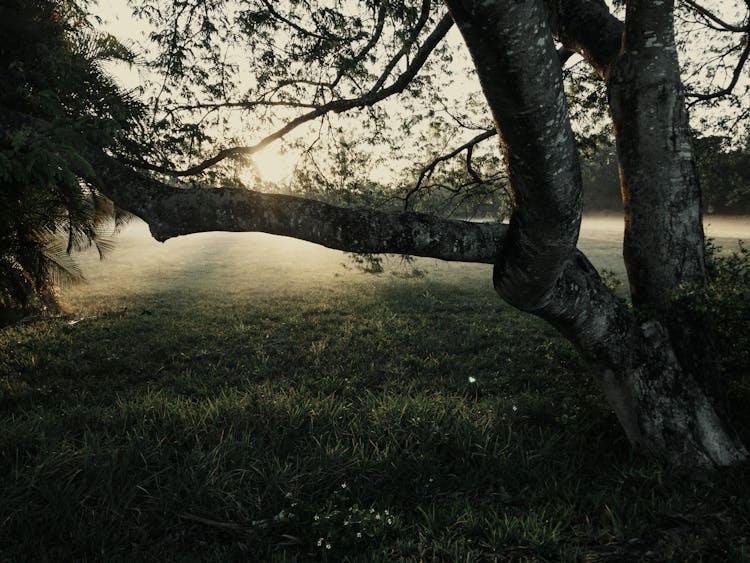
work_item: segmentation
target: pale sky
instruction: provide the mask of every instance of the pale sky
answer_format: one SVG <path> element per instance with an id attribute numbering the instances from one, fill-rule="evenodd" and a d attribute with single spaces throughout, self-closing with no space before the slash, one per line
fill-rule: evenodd
<path id="1" fill-rule="evenodd" d="M 127 45 L 147 44 L 148 24 L 133 17 L 126 0 L 100 0 L 98 6 L 94 8 L 94 12 L 105 20 L 103 29 L 114 35 Z M 274 181 L 281 180 L 290 173 L 296 159 L 296 154 L 280 154 L 278 142 L 262 153 L 256 154 L 256 163 L 264 179 Z M 121 85 L 128 89 L 136 88 L 141 82 L 140 70 L 136 67 L 129 67 L 122 63 L 110 63 L 106 69 L 116 76 Z M 723 18 L 732 22 L 739 22 L 743 13 L 744 2 L 740 0 L 712 0 L 707 3 Z M 266 130 L 242 131 L 241 136 L 245 138 L 246 144 L 252 144 L 276 127 L 270 127 Z M 458 45 L 461 41 L 460 36 L 454 28 L 448 39 Z M 311 130 L 314 124 L 309 124 L 301 129 Z M 456 64 L 468 64 L 468 57 Z M 697 120 L 694 110 L 693 120 L 694 126 Z M 745 72 L 745 76 L 743 80 L 747 81 L 749 72 Z M 398 100 L 386 103 L 398 104 Z M 471 88 L 478 88 L 475 83 Z M 463 81 L 462 86 L 467 86 Z M 701 48 L 698 44 L 696 48 Z"/>

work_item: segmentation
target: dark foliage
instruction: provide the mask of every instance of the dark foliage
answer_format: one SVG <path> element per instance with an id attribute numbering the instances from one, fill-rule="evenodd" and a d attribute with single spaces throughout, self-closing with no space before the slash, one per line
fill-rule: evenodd
<path id="1" fill-rule="evenodd" d="M 0 318 L 8 317 L 33 307 L 54 305 L 54 286 L 56 282 L 79 277 L 80 273 L 68 254 L 73 250 L 95 243 L 101 254 L 110 243 L 102 234 L 108 219 L 114 218 L 117 225 L 124 217 L 104 198 L 84 184 L 74 171 L 89 169 L 77 146 L 82 139 L 101 147 L 115 146 L 124 129 L 131 128 L 139 109 L 101 70 L 98 62 L 110 58 L 128 58 L 127 50 L 112 38 L 94 33 L 80 4 L 66 0 L 9 0 L 0 6 L 0 106 L 5 112 L 30 116 L 45 124 L 43 131 L 5 125 L 0 136 Z"/>
<path id="2" fill-rule="evenodd" d="M 719 136 L 698 137 L 695 142 L 705 210 L 710 213 L 750 214 L 750 146 L 738 147 L 727 147 L 727 139 Z"/>
<path id="3" fill-rule="evenodd" d="M 707 265 L 710 283 L 709 288 L 709 302 L 716 316 L 720 337 L 719 341 L 725 370 L 731 379 L 745 379 L 750 363 L 750 251 L 742 241 L 738 241 L 738 250 L 730 253 L 720 253 L 720 249 L 710 239 L 707 243 Z"/>

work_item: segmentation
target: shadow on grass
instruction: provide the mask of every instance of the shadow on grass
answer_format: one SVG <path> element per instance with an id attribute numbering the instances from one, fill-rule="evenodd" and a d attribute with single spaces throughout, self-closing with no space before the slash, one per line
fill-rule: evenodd
<path id="1" fill-rule="evenodd" d="M 142 297 L 123 308 L 89 317 L 55 319 L 0 332 L 3 398 L 0 404 L 0 498 L 0 560 L 141 560 L 418 561 L 737 560 L 747 558 L 748 468 L 744 467 L 696 479 L 632 455 L 610 411 L 606 408 L 572 349 L 544 325 L 503 305 L 479 282 L 460 286 L 424 281 L 378 280 L 282 296 L 270 290 L 266 299 L 169 292 Z"/>

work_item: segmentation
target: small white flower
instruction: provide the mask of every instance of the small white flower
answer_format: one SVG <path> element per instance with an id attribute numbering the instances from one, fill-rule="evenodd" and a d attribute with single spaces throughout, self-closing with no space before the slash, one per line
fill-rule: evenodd
<path id="1" fill-rule="evenodd" d="M 315 520 L 313 521 L 318 521 L 320 519 L 319 515 L 315 514 L 317 515 L 314 515 L 313 519 Z"/>
<path id="2" fill-rule="evenodd" d="M 327 550 L 330 550 L 332 547 L 333 546 L 329 543 L 327 543 L 325 547 L 326 547 Z"/>
<path id="3" fill-rule="evenodd" d="M 392 525 L 393 521 L 392 518 L 388 518 L 387 520 L 387 524 L 390 525 Z"/>
<path id="4" fill-rule="evenodd" d="M 317 542 L 317 546 L 319 546 L 319 547 L 323 545 L 324 538 L 320 537 Z"/>
<path id="5" fill-rule="evenodd" d="M 357 532 L 356 536 L 358 539 L 362 537 L 362 533 L 361 532 Z"/>
<path id="6" fill-rule="evenodd" d="M 342 483 L 341 486 L 342 489 L 346 489 L 348 485 L 346 484 L 348 483 Z"/>
<path id="7" fill-rule="evenodd" d="M 512 409 L 515 413 L 518 409 L 516 405 L 513 405 L 512 408 Z"/>
<path id="8" fill-rule="evenodd" d="M 476 383 L 476 378 L 472 376 L 469 376 L 468 378 L 468 382 L 471 384 Z"/>
<path id="9" fill-rule="evenodd" d="M 382 519 L 381 518 L 380 514 L 379 513 L 375 515 L 375 519 L 378 520 Z"/>

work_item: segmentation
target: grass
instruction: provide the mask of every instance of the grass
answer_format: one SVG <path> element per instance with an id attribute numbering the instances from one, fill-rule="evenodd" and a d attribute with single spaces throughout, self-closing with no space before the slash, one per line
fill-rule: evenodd
<path id="1" fill-rule="evenodd" d="M 472 273 L 449 279 L 436 275 L 410 280 L 347 274 L 346 283 L 291 290 L 275 287 L 250 295 L 215 287 L 133 294 L 73 314 L 0 330 L 0 561 L 737 561 L 750 559 L 750 469 L 746 466 L 706 475 L 689 475 L 634 455 L 573 349 L 549 327 L 504 305 L 492 292 L 486 277 Z M 750 399 L 747 383 L 737 380 L 732 398 L 739 407 Z M 750 427 L 746 406 L 737 420 L 747 444 Z"/>

